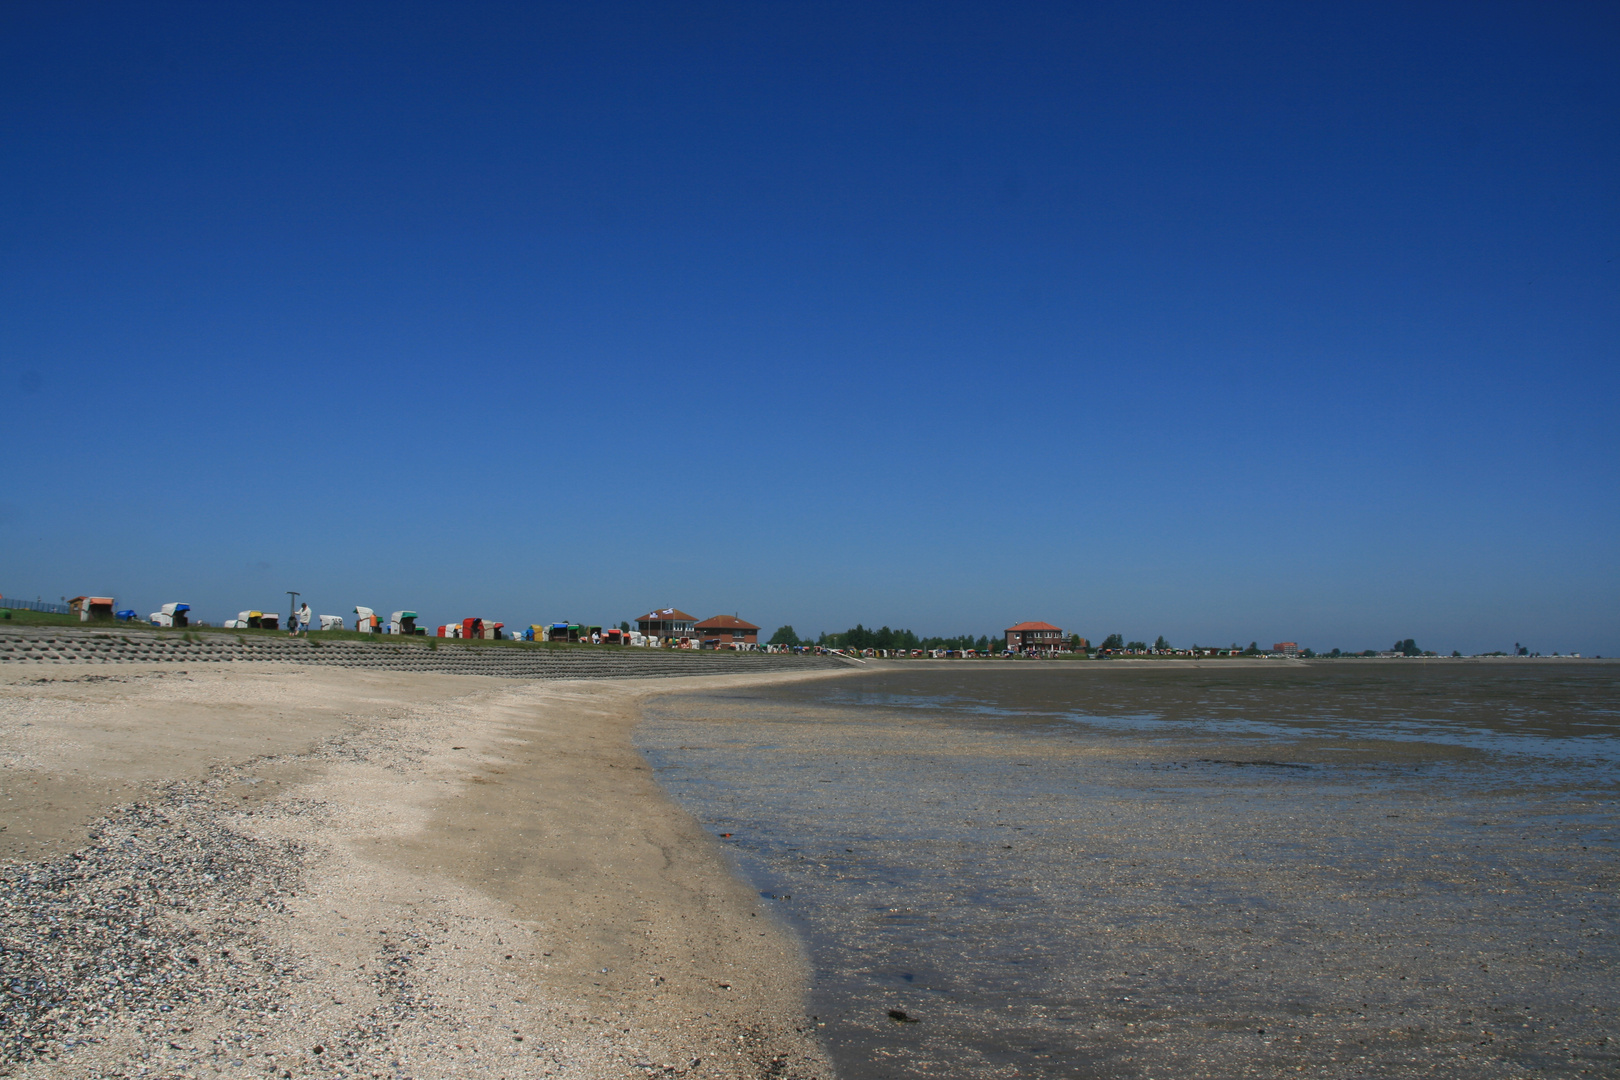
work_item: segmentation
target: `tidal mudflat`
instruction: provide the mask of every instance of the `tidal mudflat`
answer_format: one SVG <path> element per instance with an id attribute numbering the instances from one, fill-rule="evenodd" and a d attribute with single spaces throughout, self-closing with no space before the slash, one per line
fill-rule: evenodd
<path id="1" fill-rule="evenodd" d="M 664 697 L 652 705 L 637 735 L 664 785 L 732 849 L 741 869 L 807 945 L 817 1028 L 846 1080 L 883 1077 L 1575 1076 L 1620 1074 L 1616 1018 L 1620 665 L 1602 664 L 1355 662 L 1310 664 L 901 664 L 830 682 Z"/>

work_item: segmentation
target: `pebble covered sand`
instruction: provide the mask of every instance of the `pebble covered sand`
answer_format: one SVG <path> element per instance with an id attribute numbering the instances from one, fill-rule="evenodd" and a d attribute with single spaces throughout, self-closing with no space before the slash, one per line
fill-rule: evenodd
<path id="1" fill-rule="evenodd" d="M 649 681 L 526 683 L 467 676 L 344 671 L 241 664 L 226 669 L 18 667 L 0 673 L 0 1074 L 27 1077 L 571 1076 L 815 1077 L 831 1075 L 804 1014 L 805 966 L 793 940 L 730 871 L 709 837 L 663 796 L 628 740 Z M 718 681 L 781 680 L 781 674 L 718 677 Z M 656 680 L 660 693 L 684 681 Z"/>

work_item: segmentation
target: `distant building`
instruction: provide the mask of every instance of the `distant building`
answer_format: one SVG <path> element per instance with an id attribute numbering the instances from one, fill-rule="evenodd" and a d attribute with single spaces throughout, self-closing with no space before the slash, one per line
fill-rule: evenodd
<path id="1" fill-rule="evenodd" d="M 694 616 L 673 608 L 652 611 L 635 619 L 639 632 L 646 636 L 662 642 L 667 641 L 677 642 L 694 638 L 696 621 Z"/>
<path id="2" fill-rule="evenodd" d="M 1283 642 L 1274 644 L 1272 651 L 1276 653 L 1291 657 L 1299 656 L 1299 647 L 1297 643 L 1293 642 Z"/>
<path id="3" fill-rule="evenodd" d="M 705 646 L 712 645 L 718 647 L 733 647 L 742 643 L 757 644 L 760 627 L 734 616 L 718 615 L 696 624 L 695 628 L 700 639 Z"/>
<path id="4" fill-rule="evenodd" d="M 1044 622 L 1034 621 L 1017 624 L 1005 631 L 1008 650 L 1016 651 L 1072 651 L 1072 646 L 1060 628 Z"/>

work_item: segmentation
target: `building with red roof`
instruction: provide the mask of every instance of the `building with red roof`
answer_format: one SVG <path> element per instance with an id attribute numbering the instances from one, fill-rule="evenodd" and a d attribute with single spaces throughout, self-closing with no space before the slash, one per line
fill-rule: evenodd
<path id="1" fill-rule="evenodd" d="M 734 616 L 717 615 L 696 624 L 695 628 L 700 639 L 705 646 L 737 648 L 742 643 L 757 644 L 760 627 Z"/>
<path id="2" fill-rule="evenodd" d="M 1031 621 L 1020 623 L 1005 630 L 1007 649 L 1015 651 L 1072 651 L 1072 646 L 1060 628 L 1046 622 Z"/>
<path id="3" fill-rule="evenodd" d="M 638 617 L 636 621 L 638 629 L 642 634 L 661 642 L 687 640 L 695 636 L 695 617 L 680 610 L 672 607 L 653 611 Z"/>

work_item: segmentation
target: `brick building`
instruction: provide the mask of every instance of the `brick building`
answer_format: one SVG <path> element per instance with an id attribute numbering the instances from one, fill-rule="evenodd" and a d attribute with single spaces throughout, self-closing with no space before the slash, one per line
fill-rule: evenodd
<path id="1" fill-rule="evenodd" d="M 760 627 L 734 616 L 717 615 L 696 624 L 697 635 L 705 646 L 724 647 L 734 648 L 740 644 L 757 644 Z"/>
<path id="2" fill-rule="evenodd" d="M 1060 628 L 1048 623 L 1037 621 L 1019 623 L 1005 631 L 1007 648 L 1014 651 L 1072 651 L 1072 646 Z"/>

